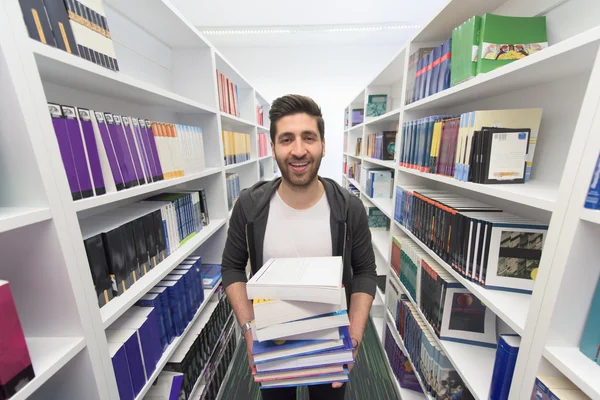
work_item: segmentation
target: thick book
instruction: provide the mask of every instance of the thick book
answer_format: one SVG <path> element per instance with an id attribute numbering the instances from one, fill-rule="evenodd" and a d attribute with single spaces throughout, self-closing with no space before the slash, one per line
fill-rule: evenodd
<path id="1" fill-rule="evenodd" d="M 25 338 L 10 287 L 9 282 L 0 280 L 0 315 L 2 315 L 2 325 L 0 329 L 0 354 L 2 355 L 0 359 L 0 398 L 8 398 L 13 395 L 28 382 L 32 380 L 35 376 Z"/>
<path id="2" fill-rule="evenodd" d="M 125 188 L 125 180 L 121 171 L 114 146 L 110 137 L 108 127 L 105 122 L 105 118 L 103 112 L 91 111 L 92 120 L 92 124 L 94 131 L 94 135 L 98 144 L 98 154 L 102 173 L 106 191 L 111 192 L 122 190 Z"/>
<path id="3" fill-rule="evenodd" d="M 112 285 L 114 281 L 110 278 L 109 268 L 106 259 L 106 255 L 101 234 L 95 234 L 88 237 L 84 236 L 84 245 L 89 264 L 99 306 L 101 307 L 109 302 L 113 297 Z"/>
<path id="4" fill-rule="evenodd" d="M 259 342 L 255 341 L 252 348 L 253 360 L 256 364 L 282 359 L 319 353 L 324 351 L 341 349 L 349 346 L 345 343 L 351 339 L 347 327 L 342 327 L 340 331 L 339 339 L 318 341 L 289 341 L 271 340 Z"/>
<path id="5" fill-rule="evenodd" d="M 114 343 L 109 342 L 108 345 L 109 355 L 111 359 L 116 380 L 120 400 L 134 400 L 136 396 L 134 392 L 131 376 L 128 365 L 128 360 L 124 343 L 112 342 Z"/>
<path id="6" fill-rule="evenodd" d="M 462 24 L 452 30 L 452 43 L 451 47 L 452 51 L 451 74 L 451 87 L 473 78 L 477 75 L 477 61 L 479 45 L 479 41 L 481 26 L 481 16 L 473 16 Z"/>
<path id="7" fill-rule="evenodd" d="M 291 335 L 277 338 L 279 340 L 298 340 L 302 341 L 309 340 L 313 341 L 318 340 L 334 340 L 339 339 L 339 328 L 335 327 L 321 330 Z M 252 328 L 253 340 L 257 341 L 259 340 L 256 334 L 257 330 L 253 320 L 251 323 Z"/>
<path id="8" fill-rule="evenodd" d="M 325 375 L 328 374 L 334 374 L 347 372 L 347 368 L 342 364 L 338 365 L 328 366 L 321 367 L 307 368 L 277 372 L 271 372 L 259 373 L 256 371 L 256 367 L 253 367 L 252 372 L 255 382 L 265 382 L 285 379 L 300 378 Z"/>
<path id="9" fill-rule="evenodd" d="M 489 400 L 499 400 L 508 398 L 514 371 L 519 350 L 521 339 L 518 335 L 508 335 L 504 334 L 499 337 L 496 353 L 489 396 Z"/>
<path id="10" fill-rule="evenodd" d="M 289 322 L 283 324 L 273 325 L 260 329 L 256 329 L 256 336 L 259 341 L 272 340 L 284 337 L 317 331 L 321 330 L 341 327 L 350 325 L 347 312 L 346 310 L 333 313 L 316 316 L 300 320 Z"/>
<path id="11" fill-rule="evenodd" d="M 121 344 L 125 349 L 127 364 L 133 389 L 134 396 L 137 396 L 143 388 L 146 382 L 146 380 L 140 347 L 136 330 L 132 329 L 125 329 L 115 330 L 107 329 L 106 334 L 107 342 Z"/>
<path id="12" fill-rule="evenodd" d="M 451 73 L 451 66 L 453 62 L 453 55 L 451 51 L 452 40 L 448 39 L 441 45 L 440 68 L 437 85 L 436 89 L 438 89 L 436 93 L 447 89 L 450 87 Z"/>
<path id="13" fill-rule="evenodd" d="M 148 391 L 144 398 L 148 400 L 178 400 L 184 379 L 184 375 L 183 373 L 168 371 L 165 370 L 160 373 L 155 384 Z"/>
<path id="14" fill-rule="evenodd" d="M 95 130 L 92 122 L 93 114 L 90 110 L 82 108 L 77 108 L 77 116 L 79 121 L 80 129 L 85 145 L 84 149 L 86 156 L 89 170 L 90 170 L 92 178 L 94 193 L 96 195 L 101 195 L 106 193 L 106 189 L 103 176 L 100 160 L 96 135 L 95 134 Z"/>
<path id="15" fill-rule="evenodd" d="M 254 299 L 253 304 L 255 325 L 259 329 L 288 322 L 309 318 L 318 315 L 333 313 L 347 309 L 345 292 L 343 289 L 340 293 L 341 300 L 340 304 L 316 303 L 317 302 L 299 301 L 273 300 L 269 299 Z M 220 277 L 220 271 L 218 276 Z"/>
<path id="16" fill-rule="evenodd" d="M 274 381 L 270 381 L 261 383 L 261 389 L 277 388 L 288 387 L 305 386 L 327 384 L 337 382 L 349 382 L 348 373 L 342 373 L 340 374 L 329 374 L 311 377 L 296 378 L 284 379 Z"/>
<path id="17" fill-rule="evenodd" d="M 252 278 L 247 282 L 247 293 L 249 299 L 261 298 L 300 301 L 308 301 L 335 304 L 340 304 L 341 300 L 340 291 L 343 291 L 342 284 L 342 272 L 343 268 L 342 257 L 313 257 L 311 258 L 281 258 L 268 260 Z"/>
<path id="18" fill-rule="evenodd" d="M 487 13 L 481 19 L 481 31 L 479 43 L 479 51 L 477 63 L 477 73 L 485 73 L 540 51 L 548 47 L 545 16 L 529 17 L 515 17 L 498 15 Z"/>
<path id="19" fill-rule="evenodd" d="M 91 197 L 95 194 L 92 185 L 90 170 L 85 152 L 82 135 L 75 107 L 67 106 L 62 105 L 61 108 L 64 116 L 73 158 L 75 165 L 75 169 L 77 174 L 77 178 L 81 192 L 83 198 Z"/>
<path id="20" fill-rule="evenodd" d="M 580 343 L 580 349 L 583 354 L 600 366 L 600 280 L 596 287 L 595 293 L 592 299 L 585 327 L 583 331 Z"/>
<path id="21" fill-rule="evenodd" d="M 344 349 L 342 350 L 336 350 L 310 355 L 283 359 L 265 362 L 266 363 L 256 364 L 256 369 L 258 373 L 294 370 L 302 368 L 310 368 L 327 366 L 354 363 L 352 352 L 353 349 Z"/>
<path id="22" fill-rule="evenodd" d="M 47 13 L 45 9 L 43 0 L 20 0 L 19 2 L 22 11 L 25 24 L 30 37 L 43 43 L 56 47 L 56 43 L 52 31 Z"/>
<path id="23" fill-rule="evenodd" d="M 65 5 L 65 2 L 58 0 L 45 0 L 43 1 L 52 30 L 57 47 L 71 54 L 79 55 L 78 47 L 73 33 Z"/>
<path id="24" fill-rule="evenodd" d="M 133 170 L 133 164 L 130 158 L 128 160 L 126 157 L 124 141 L 120 124 L 120 117 L 118 126 L 113 115 L 114 114 L 104 112 L 104 119 L 108 128 L 109 136 L 117 158 L 119 167 L 123 176 L 125 189 L 133 186 L 137 186 L 138 183 Z"/>

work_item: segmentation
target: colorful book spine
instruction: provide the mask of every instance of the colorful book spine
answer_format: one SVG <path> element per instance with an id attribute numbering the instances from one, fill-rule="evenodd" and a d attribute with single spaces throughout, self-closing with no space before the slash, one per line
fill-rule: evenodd
<path id="1" fill-rule="evenodd" d="M 590 209 L 596 210 L 600 209 L 600 155 L 597 160 L 587 196 L 586 197 L 584 205 L 585 208 Z"/>

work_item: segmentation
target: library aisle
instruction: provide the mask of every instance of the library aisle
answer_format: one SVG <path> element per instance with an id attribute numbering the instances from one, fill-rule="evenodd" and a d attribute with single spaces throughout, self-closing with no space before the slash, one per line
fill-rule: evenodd
<path id="1" fill-rule="evenodd" d="M 345 5 L 309 0 L 298 5 L 268 0 L 228 4 L 169 0 L 1 0 L 0 13 L 0 355 L 0 399 L 170 400 L 261 399 L 260 386 L 297 385 L 297 399 L 308 399 L 307 384 L 346 380 L 346 399 L 459 400 L 600 400 L 600 165 L 600 2 L 594 0 L 424 0 L 418 3 L 389 0 L 367 10 L 356 0 Z M 272 149 L 269 113 L 273 99 L 292 90 L 304 90 L 322 106 L 327 132 L 327 152 L 319 173 L 340 183 L 342 192 L 366 210 L 377 275 L 377 286 L 363 341 L 354 360 L 341 273 L 335 284 L 312 284 L 336 290 L 332 299 L 283 299 L 295 317 L 266 326 L 273 330 L 294 322 L 294 337 L 273 334 L 257 344 L 288 347 L 254 353 L 266 359 L 256 371 L 249 370 L 243 334 L 225 291 L 221 265 L 232 213 L 242 190 L 281 177 Z M 267 335 L 257 319 L 244 325 L 257 335 Z M 330 258 L 328 266 L 343 268 L 342 257 Z M 325 321 L 339 324 L 315 329 L 311 324 Z M 290 303 L 311 303 L 305 308 Z"/>

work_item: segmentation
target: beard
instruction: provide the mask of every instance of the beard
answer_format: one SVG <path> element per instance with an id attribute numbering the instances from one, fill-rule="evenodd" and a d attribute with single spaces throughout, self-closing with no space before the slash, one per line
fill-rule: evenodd
<path id="1" fill-rule="evenodd" d="M 313 181 L 317 179 L 318 172 L 321 162 L 323 156 L 322 155 L 315 159 L 311 157 L 300 159 L 290 159 L 282 161 L 277 158 L 277 163 L 283 179 L 291 186 L 300 189 L 304 188 L 310 185 Z M 289 164 L 296 162 L 309 162 L 308 166 L 306 170 L 300 173 L 295 172 Z"/>

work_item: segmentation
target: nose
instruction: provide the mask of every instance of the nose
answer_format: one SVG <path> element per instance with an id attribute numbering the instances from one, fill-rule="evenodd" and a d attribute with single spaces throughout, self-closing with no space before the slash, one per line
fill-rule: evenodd
<path id="1" fill-rule="evenodd" d="M 291 151 L 291 155 L 295 157 L 296 158 L 300 158 L 304 157 L 307 152 L 306 147 L 305 149 L 304 144 L 302 138 L 296 138 L 293 143 Z"/>

